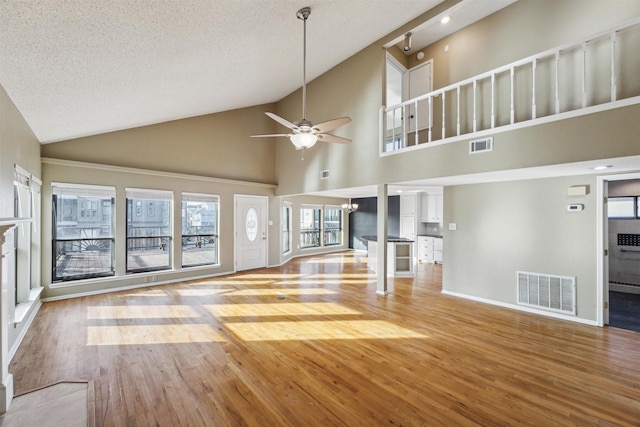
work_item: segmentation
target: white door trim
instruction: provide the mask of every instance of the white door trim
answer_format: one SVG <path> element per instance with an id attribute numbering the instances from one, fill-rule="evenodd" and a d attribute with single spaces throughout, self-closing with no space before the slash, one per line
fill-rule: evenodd
<path id="1" fill-rule="evenodd" d="M 604 254 L 605 249 L 608 250 L 608 240 L 607 227 L 604 222 L 609 220 L 605 214 L 604 198 L 607 193 L 607 186 L 609 181 L 616 181 L 640 179 L 640 173 L 629 173 L 627 174 L 606 175 L 597 177 L 597 201 L 596 205 L 597 229 L 597 252 L 596 256 L 597 262 L 596 266 L 597 270 L 597 289 L 596 302 L 597 306 L 596 315 L 596 321 L 598 326 L 604 326 L 608 320 L 605 316 L 604 302 L 609 290 L 608 277 L 608 265 L 604 266 L 606 261 L 608 264 L 608 259 Z"/>
<path id="2" fill-rule="evenodd" d="M 268 196 L 249 195 L 241 194 L 234 194 L 234 272 L 240 271 L 238 268 L 238 261 L 240 257 L 239 253 L 241 249 L 239 241 L 241 233 L 244 232 L 244 228 L 241 228 L 242 224 L 238 224 L 238 204 L 241 199 L 251 199 L 263 201 L 265 209 L 259 221 L 261 224 L 260 229 L 264 231 L 264 239 L 261 235 L 257 237 L 263 242 L 262 254 L 265 264 L 254 268 L 262 268 L 268 266 L 268 250 L 269 246 L 268 233 L 269 200 Z"/>

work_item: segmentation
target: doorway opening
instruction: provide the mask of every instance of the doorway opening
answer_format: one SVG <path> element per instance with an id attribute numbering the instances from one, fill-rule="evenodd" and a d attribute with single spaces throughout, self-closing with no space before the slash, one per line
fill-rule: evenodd
<path id="1" fill-rule="evenodd" d="M 609 326 L 636 331 L 640 332 L 640 178 L 636 179 L 613 180 L 608 182 L 606 211 L 608 256 L 608 280 Z"/>
<path id="2" fill-rule="evenodd" d="M 602 283 L 599 287 L 602 293 L 602 310 L 599 324 L 640 332 L 640 173 L 598 177 L 598 192 L 601 197 L 601 221 L 599 221 L 602 239 L 602 254 L 600 267 Z"/>

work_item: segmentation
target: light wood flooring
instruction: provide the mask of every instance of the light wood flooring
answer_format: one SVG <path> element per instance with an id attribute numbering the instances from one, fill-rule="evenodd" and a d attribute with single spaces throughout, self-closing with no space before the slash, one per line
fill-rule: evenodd
<path id="1" fill-rule="evenodd" d="M 17 394 L 63 380 L 93 380 L 95 387 L 95 423 L 99 426 L 497 426 L 529 425 L 540 426 L 640 425 L 640 333 L 616 329 L 587 326 L 501 308 L 441 294 L 441 266 L 421 265 L 418 279 L 395 279 L 393 294 L 385 297 L 375 295 L 375 277 L 367 271 L 365 258 L 355 252 L 297 259 L 284 266 L 215 278 L 86 297 L 44 304 L 10 366 Z"/>

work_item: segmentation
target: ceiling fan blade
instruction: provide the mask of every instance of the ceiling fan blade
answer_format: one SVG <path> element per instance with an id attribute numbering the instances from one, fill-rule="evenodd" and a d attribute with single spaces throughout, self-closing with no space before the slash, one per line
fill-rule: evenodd
<path id="1" fill-rule="evenodd" d="M 250 136 L 256 138 L 259 137 L 288 137 L 291 135 L 289 134 L 262 134 L 258 135 L 252 135 Z"/>
<path id="2" fill-rule="evenodd" d="M 328 132 L 339 127 L 347 124 L 353 121 L 348 117 L 342 117 L 320 123 L 313 126 L 314 129 L 316 129 L 318 133 Z"/>
<path id="3" fill-rule="evenodd" d="M 350 139 L 328 134 L 318 134 L 318 138 L 320 141 L 344 144 L 350 143 L 351 141 Z"/>
<path id="4" fill-rule="evenodd" d="M 298 129 L 298 127 L 293 123 L 279 116 L 274 113 L 269 112 L 265 112 L 265 114 L 274 120 L 286 127 L 290 129 Z"/>

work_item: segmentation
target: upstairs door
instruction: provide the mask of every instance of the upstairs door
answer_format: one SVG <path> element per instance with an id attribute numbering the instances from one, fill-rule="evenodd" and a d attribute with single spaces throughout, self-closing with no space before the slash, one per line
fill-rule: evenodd
<path id="1" fill-rule="evenodd" d="M 432 62 L 431 60 L 409 70 L 409 100 L 433 91 L 432 74 Z M 430 125 L 430 117 L 431 117 L 428 100 L 427 99 L 417 102 L 417 112 L 415 103 L 409 106 L 409 111 L 408 132 L 414 132 L 417 130 L 427 129 Z"/>
<path id="2" fill-rule="evenodd" d="M 268 234 L 267 225 L 268 197 L 259 196 L 235 195 L 235 249 L 236 271 L 239 271 L 267 267 L 267 238 Z"/>

